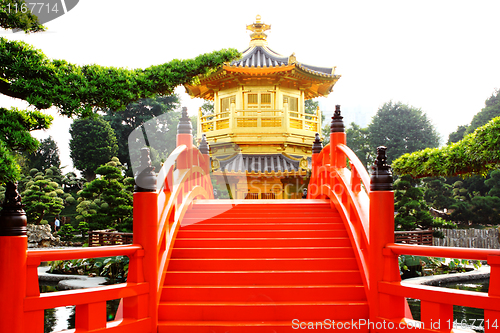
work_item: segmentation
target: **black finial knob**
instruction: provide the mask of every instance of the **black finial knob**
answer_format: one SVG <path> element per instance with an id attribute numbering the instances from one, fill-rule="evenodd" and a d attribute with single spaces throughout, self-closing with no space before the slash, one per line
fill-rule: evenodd
<path id="1" fill-rule="evenodd" d="M 150 153 L 149 148 L 142 148 L 141 153 L 140 166 L 136 175 L 135 182 L 136 184 L 134 190 L 136 192 L 152 192 L 156 191 L 156 184 L 157 180 L 156 175 L 154 172 L 154 168 L 151 164 Z"/>
<path id="2" fill-rule="evenodd" d="M 208 143 L 206 139 L 206 133 L 202 134 L 202 138 L 200 144 L 199 149 L 202 154 L 207 155 L 209 154 L 209 147 Z"/>
<path id="3" fill-rule="evenodd" d="M 330 127 L 331 133 L 342 132 L 344 132 L 345 129 L 343 121 L 343 117 L 341 116 L 340 105 L 336 105 L 334 114 L 332 118 L 331 126 Z"/>
<path id="4" fill-rule="evenodd" d="M 320 139 L 319 133 L 316 133 L 315 136 L 315 140 L 312 147 L 312 152 L 313 154 L 322 152 L 323 147 L 322 142 Z"/>
<path id="5" fill-rule="evenodd" d="M 5 198 L 0 215 L 0 236 L 23 236 L 27 234 L 26 224 L 27 226 L 27 218 L 24 210 L 24 206 L 21 201 L 21 196 L 17 190 L 17 183 L 9 182 L 6 185 Z"/>
<path id="6" fill-rule="evenodd" d="M 387 158 L 386 154 L 387 148 L 383 146 L 377 147 L 377 157 L 375 163 L 371 168 L 372 169 L 370 187 L 370 191 L 389 191 L 393 189 L 393 179 L 392 175 L 391 168 L 387 163 Z"/>
<path id="7" fill-rule="evenodd" d="M 192 126 L 191 121 L 188 115 L 186 107 L 182 107 L 181 117 L 178 124 L 177 129 L 177 133 L 180 134 L 192 134 Z"/>

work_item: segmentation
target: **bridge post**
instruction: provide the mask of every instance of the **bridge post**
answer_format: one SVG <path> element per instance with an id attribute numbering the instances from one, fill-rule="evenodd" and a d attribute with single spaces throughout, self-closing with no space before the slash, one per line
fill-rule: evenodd
<path id="1" fill-rule="evenodd" d="M 370 181 L 370 194 L 369 219 L 370 223 L 369 234 L 369 281 L 370 319 L 376 321 L 378 317 L 389 318 L 404 317 L 405 305 L 405 298 L 387 295 L 381 295 L 378 291 L 378 283 L 385 278 L 391 280 L 400 279 L 398 267 L 390 264 L 394 261 L 388 260 L 384 257 L 384 248 L 386 244 L 394 242 L 394 196 L 392 184 L 393 180 L 390 166 L 387 165 L 386 148 L 382 146 L 377 148 L 377 158 L 374 165 L 371 167 L 372 171 Z"/>
<path id="2" fill-rule="evenodd" d="M 17 190 L 17 184 L 9 182 L 6 189 L 5 198 L 0 215 L 0 294 L 2 297 L 0 304 L 0 332 L 19 333 L 24 332 L 25 327 L 25 323 L 23 303 L 26 296 L 27 247 L 27 218 L 21 202 L 21 197 Z"/>
<path id="3" fill-rule="evenodd" d="M 158 196 L 156 192 L 156 175 L 152 166 L 148 148 L 141 149 L 141 163 L 138 174 L 136 176 L 136 184 L 133 196 L 133 237 L 134 243 L 142 246 L 144 255 L 141 267 L 137 258 L 131 258 L 129 269 L 129 282 L 141 282 L 142 278 L 149 283 L 149 295 L 138 296 L 137 298 L 128 298 L 124 299 L 123 310 L 123 318 L 139 318 L 144 316 L 143 310 L 145 305 L 148 310 L 148 315 L 151 319 L 151 332 L 157 332 L 158 296 L 157 288 L 158 280 L 158 242 L 157 235 L 158 223 L 157 208 Z"/>
<path id="4" fill-rule="evenodd" d="M 337 168 L 346 168 L 346 162 L 345 158 L 342 153 L 341 154 L 337 148 L 337 144 L 346 144 L 346 138 L 345 129 L 340 110 L 340 105 L 336 105 L 336 108 L 332 120 L 330 128 L 330 162 L 332 167 Z"/>
<path id="5" fill-rule="evenodd" d="M 210 173 L 211 169 L 211 165 L 209 151 L 209 147 L 208 143 L 206 139 L 206 135 L 204 132 L 202 135 L 202 139 L 199 146 L 199 149 L 205 160 L 205 171 L 207 175 Z"/>
<path id="6" fill-rule="evenodd" d="M 177 127 L 177 131 L 176 146 L 185 145 L 188 147 L 187 151 L 184 155 L 184 158 L 179 158 L 177 167 L 180 169 L 186 169 L 192 166 L 192 150 L 193 146 L 192 125 L 189 117 L 187 112 L 187 108 L 183 106 L 182 111 L 182 115 L 180 119 Z"/>
<path id="7" fill-rule="evenodd" d="M 320 166 L 322 165 L 322 161 L 320 159 L 320 154 L 323 148 L 322 142 L 320 139 L 319 133 L 315 133 L 315 140 L 312 147 L 312 167 L 311 178 L 309 184 L 313 184 L 317 187 L 312 189 L 312 186 L 309 186 L 307 193 L 307 198 L 312 198 L 319 193 L 319 186 L 317 180 L 320 170 Z"/>

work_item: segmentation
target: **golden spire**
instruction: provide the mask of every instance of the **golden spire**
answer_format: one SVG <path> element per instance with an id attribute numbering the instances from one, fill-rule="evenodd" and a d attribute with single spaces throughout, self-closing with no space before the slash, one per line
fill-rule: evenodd
<path id="1" fill-rule="evenodd" d="M 266 39 L 267 35 L 263 31 L 270 30 L 271 26 L 263 23 L 261 21 L 261 16 L 257 14 L 256 18 L 256 22 L 251 25 L 247 25 L 246 29 L 251 31 L 254 32 L 250 35 L 251 37 L 251 42 L 254 41 L 266 41 Z"/>

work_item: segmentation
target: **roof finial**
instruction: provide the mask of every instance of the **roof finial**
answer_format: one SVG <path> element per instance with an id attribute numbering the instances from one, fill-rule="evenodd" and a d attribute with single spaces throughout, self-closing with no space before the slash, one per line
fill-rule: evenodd
<path id="1" fill-rule="evenodd" d="M 256 18 L 256 22 L 251 25 L 247 25 L 246 29 L 251 31 L 254 32 L 250 35 L 251 37 L 251 45 L 253 41 L 266 41 L 266 39 L 267 35 L 263 32 L 269 30 L 270 30 L 271 26 L 263 23 L 261 21 L 261 16 L 257 14 Z"/>

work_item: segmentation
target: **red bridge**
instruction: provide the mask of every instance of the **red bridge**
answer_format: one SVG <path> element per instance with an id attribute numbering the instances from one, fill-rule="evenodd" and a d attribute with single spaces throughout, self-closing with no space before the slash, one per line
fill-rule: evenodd
<path id="1" fill-rule="evenodd" d="M 330 134 L 331 143 L 322 149 L 319 137 L 313 147 L 313 170 L 306 200 L 213 200 L 213 190 L 209 176 L 210 160 L 207 147 L 195 148 L 190 134 L 178 134 L 178 145 L 157 176 L 146 169 L 141 176 L 141 187 L 134 195 L 134 245 L 42 251 L 28 251 L 25 230 L 22 226 L 22 207 L 14 201 L 2 214 L 10 210 L 10 215 L 2 217 L 0 229 L 0 333 L 42 333 L 44 329 L 44 310 L 61 306 L 76 305 L 76 332 L 291 332 L 307 328 L 317 328 L 367 332 L 387 332 L 397 330 L 433 332 L 452 332 L 453 304 L 484 309 L 485 332 L 497 331 L 500 320 L 500 258 L 498 250 L 451 248 L 394 244 L 394 199 L 390 171 L 385 163 L 384 150 L 380 149 L 378 159 L 370 176 L 356 156 L 345 144 L 345 134 L 340 130 Z M 397 257 L 401 254 L 427 256 L 487 260 L 491 268 L 489 293 L 483 293 L 401 284 Z M 44 261 L 127 255 L 130 261 L 127 283 L 86 289 L 39 294 L 37 267 Z M 106 322 L 106 300 L 122 299 L 116 320 Z M 421 299 L 421 323 L 412 319 L 406 298 Z"/>

